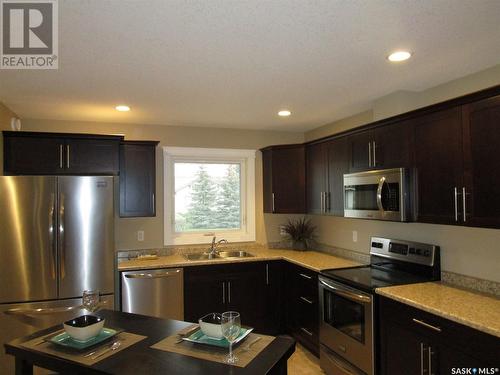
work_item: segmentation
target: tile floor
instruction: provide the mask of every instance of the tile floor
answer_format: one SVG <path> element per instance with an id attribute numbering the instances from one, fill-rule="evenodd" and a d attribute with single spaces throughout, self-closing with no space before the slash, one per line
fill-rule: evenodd
<path id="1" fill-rule="evenodd" d="M 324 373 L 321 369 L 319 365 L 319 359 L 313 355 L 302 346 L 297 343 L 296 349 L 293 355 L 289 358 L 288 363 L 288 375 L 324 375 Z"/>

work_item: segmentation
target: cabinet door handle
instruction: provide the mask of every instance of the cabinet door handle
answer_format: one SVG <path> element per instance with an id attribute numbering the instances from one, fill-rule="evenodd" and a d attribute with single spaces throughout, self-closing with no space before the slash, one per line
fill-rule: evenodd
<path id="1" fill-rule="evenodd" d="M 269 264 L 266 264 L 266 285 L 269 285 Z"/>
<path id="2" fill-rule="evenodd" d="M 223 282 L 222 285 L 222 302 L 223 304 L 227 303 L 225 301 L 225 282 Z"/>
<path id="3" fill-rule="evenodd" d="M 427 371 L 429 375 L 433 375 L 432 366 L 432 353 L 433 355 L 432 347 L 429 345 L 427 349 L 428 351 L 428 371 Z"/>
<path id="4" fill-rule="evenodd" d="M 300 328 L 301 330 L 309 336 L 313 336 L 313 333 L 305 328 L 301 327 Z"/>
<path id="5" fill-rule="evenodd" d="M 70 166 L 70 145 L 66 145 L 67 153 L 67 167 L 69 170 Z"/>
<path id="6" fill-rule="evenodd" d="M 62 169 L 63 167 L 63 146 L 61 143 L 59 146 L 59 153 L 60 159 L 59 168 Z"/>
<path id="7" fill-rule="evenodd" d="M 275 195 L 276 194 L 272 193 L 272 211 L 274 214 L 275 210 Z"/>
<path id="8" fill-rule="evenodd" d="M 228 281 L 228 303 L 231 303 L 231 283 L 232 282 Z"/>
<path id="9" fill-rule="evenodd" d="M 369 163 L 369 167 L 373 166 L 372 165 L 372 157 L 371 142 L 369 142 L 368 145 L 368 149 Z"/>
<path id="10" fill-rule="evenodd" d="M 377 142 L 373 141 L 373 149 L 372 147 L 373 153 L 373 165 L 375 168 L 376 164 L 376 143 Z"/>
<path id="11" fill-rule="evenodd" d="M 313 303 L 313 301 L 306 298 L 302 296 L 300 296 L 300 299 L 305 302 L 312 305 Z"/>
<path id="12" fill-rule="evenodd" d="M 324 197 L 323 192 L 320 192 L 320 212 L 323 213 L 323 208 L 324 204 L 323 201 Z"/>
<path id="13" fill-rule="evenodd" d="M 301 275 L 302 277 L 307 279 L 310 280 L 312 279 L 312 277 L 302 273 L 299 273 L 300 277 Z"/>
<path id="14" fill-rule="evenodd" d="M 423 375 L 424 375 L 424 345 L 421 341 L 420 346 L 420 374 Z"/>
<path id="15" fill-rule="evenodd" d="M 466 187 L 462 187 L 462 194 L 463 212 L 463 221 L 465 224 L 466 220 L 466 211 L 467 213 L 466 206 L 466 195 L 467 195 L 466 191 Z"/>
<path id="16" fill-rule="evenodd" d="M 430 324 L 418 319 L 414 318 L 413 317 L 412 321 L 418 324 L 435 331 L 440 333 L 442 330 L 441 328 Z"/>
<path id="17" fill-rule="evenodd" d="M 330 212 L 331 208 L 331 193 L 329 192 L 326 193 L 327 207 L 327 211 Z"/>
<path id="18" fill-rule="evenodd" d="M 454 187 L 454 205 L 455 217 L 455 221 L 458 222 L 458 192 L 457 187 Z"/>

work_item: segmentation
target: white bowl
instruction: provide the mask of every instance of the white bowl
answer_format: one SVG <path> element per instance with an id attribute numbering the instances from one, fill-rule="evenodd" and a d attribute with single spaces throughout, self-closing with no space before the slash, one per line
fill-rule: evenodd
<path id="1" fill-rule="evenodd" d="M 100 333 L 103 328 L 105 320 L 104 318 L 99 317 L 91 315 L 84 315 L 68 321 L 63 323 L 64 329 L 74 340 L 79 341 L 86 341 L 96 336 Z"/>
<path id="2" fill-rule="evenodd" d="M 199 319 L 199 325 L 202 332 L 207 336 L 211 338 L 218 339 L 222 339 L 223 337 L 221 326 L 221 313 L 211 313 L 206 315 Z"/>

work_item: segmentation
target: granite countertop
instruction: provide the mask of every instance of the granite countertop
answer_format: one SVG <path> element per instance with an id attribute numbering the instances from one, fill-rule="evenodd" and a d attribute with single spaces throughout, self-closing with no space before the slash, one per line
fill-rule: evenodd
<path id="1" fill-rule="evenodd" d="M 386 287 L 376 289 L 376 293 L 381 295 L 448 319 L 476 329 L 500 338 L 500 299 L 496 297 L 483 294 L 458 288 L 439 282 L 424 283 Z"/>
<path id="2" fill-rule="evenodd" d="M 205 260 L 195 261 L 187 260 L 183 255 L 179 254 L 164 256 L 160 256 L 156 259 L 150 260 L 141 260 L 135 259 L 120 261 L 118 264 L 118 271 L 172 267 L 179 267 L 205 265 L 259 261 L 272 260 L 278 260 L 282 259 L 317 272 L 325 269 L 334 268 L 342 268 L 362 265 L 361 263 L 327 254 L 315 251 L 299 251 L 263 248 L 265 249 L 252 249 L 248 251 L 255 256 L 246 258 L 236 259 L 225 259 Z"/>

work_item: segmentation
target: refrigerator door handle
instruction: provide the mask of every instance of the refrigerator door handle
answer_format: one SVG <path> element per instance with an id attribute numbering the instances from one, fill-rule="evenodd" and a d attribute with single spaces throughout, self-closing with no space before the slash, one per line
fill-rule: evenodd
<path id="1" fill-rule="evenodd" d="M 59 226 L 57 231 L 59 239 L 58 243 L 60 252 L 60 279 L 65 279 L 65 238 L 64 229 L 65 223 L 64 219 L 65 215 L 65 195 L 62 193 L 60 193 L 59 219 Z"/>
<path id="2" fill-rule="evenodd" d="M 52 254 L 51 274 L 53 279 L 56 279 L 57 249 L 55 244 L 56 228 L 55 212 L 57 208 L 55 198 L 55 194 L 51 194 L 51 198 L 49 212 L 49 244 Z"/>

